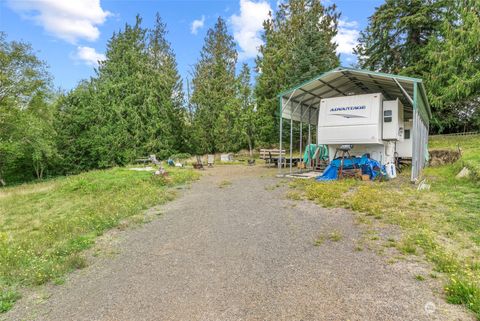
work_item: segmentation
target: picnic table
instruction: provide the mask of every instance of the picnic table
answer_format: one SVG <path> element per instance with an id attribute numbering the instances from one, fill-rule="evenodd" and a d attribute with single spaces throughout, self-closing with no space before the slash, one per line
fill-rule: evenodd
<path id="1" fill-rule="evenodd" d="M 298 163 L 302 161 L 300 157 L 293 157 L 291 158 L 286 156 L 285 150 L 273 149 L 260 149 L 260 154 L 259 158 L 265 160 L 265 161 L 267 165 L 272 165 L 272 164 L 277 167 L 281 162 L 281 166 L 285 167 L 290 165 L 290 161 L 292 164 L 292 166 L 297 166 Z"/>

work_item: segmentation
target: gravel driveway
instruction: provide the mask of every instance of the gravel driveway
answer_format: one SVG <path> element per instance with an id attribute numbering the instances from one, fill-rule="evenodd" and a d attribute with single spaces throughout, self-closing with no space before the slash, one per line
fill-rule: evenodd
<path id="1" fill-rule="evenodd" d="M 368 249 L 359 252 L 355 243 L 361 236 L 361 226 L 355 224 L 352 214 L 344 210 L 329 210 L 321 208 L 308 201 L 292 201 L 285 198 L 286 188 L 277 186 L 281 179 L 272 177 L 274 171 L 259 167 L 233 166 L 219 166 L 206 170 L 203 177 L 174 201 L 158 209 L 163 213 L 159 218 L 138 228 L 116 233 L 114 239 L 116 255 L 102 255 L 92 260 L 89 267 L 71 274 L 63 286 L 50 286 L 25 296 L 4 318 L 8 320 L 199 320 L 211 321 L 264 320 L 474 320 L 461 307 L 446 304 L 439 294 L 433 294 L 431 283 L 418 281 L 406 263 L 388 264 L 385 258 Z M 333 231 L 342 237 L 336 241 L 327 240 L 319 246 L 313 245 L 320 234 L 327 235 Z"/>

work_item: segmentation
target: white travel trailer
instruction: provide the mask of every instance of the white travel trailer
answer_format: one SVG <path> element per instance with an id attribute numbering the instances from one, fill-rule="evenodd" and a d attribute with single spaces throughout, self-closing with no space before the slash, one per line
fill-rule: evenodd
<path id="1" fill-rule="evenodd" d="M 427 163 L 428 126 L 431 114 L 422 80 L 414 78 L 342 67 L 338 67 L 279 95 L 281 116 L 280 121 L 280 138 L 284 137 L 283 122 L 286 118 L 293 126 L 293 121 L 300 123 L 300 136 L 299 145 L 302 153 L 303 135 L 303 127 L 307 127 L 307 145 L 312 141 L 311 128 L 315 127 L 317 144 L 328 145 L 330 161 L 334 156 L 336 150 L 342 145 L 352 145 L 351 154 L 358 156 L 368 153 L 370 157 L 384 164 L 394 163 L 396 157 L 404 159 L 411 159 L 412 163 L 411 181 L 415 181 L 420 175 L 422 169 Z M 292 126 L 290 127 L 290 158 L 294 143 Z M 290 164 L 290 173 L 293 170 Z M 279 145 L 283 144 L 282 138 Z"/>
<path id="2" fill-rule="evenodd" d="M 328 145 L 330 160 L 334 157 L 336 149 L 343 145 L 353 145 L 351 153 L 359 156 L 367 153 L 374 159 L 383 164 L 393 163 L 396 157 L 411 158 L 411 153 L 406 145 L 409 144 L 411 149 L 411 139 L 405 140 L 404 108 L 400 100 L 385 100 L 382 93 L 367 94 L 327 98 L 320 100 L 319 114 L 317 128 L 317 143 Z M 402 144 L 403 148 L 397 148 Z"/>

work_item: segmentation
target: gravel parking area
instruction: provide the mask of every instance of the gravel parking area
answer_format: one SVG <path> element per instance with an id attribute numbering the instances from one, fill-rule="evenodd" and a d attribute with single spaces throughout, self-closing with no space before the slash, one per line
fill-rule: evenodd
<path id="1" fill-rule="evenodd" d="M 358 250 L 356 241 L 361 238 L 362 226 L 355 223 L 353 215 L 346 210 L 322 208 L 308 201 L 293 201 L 285 198 L 286 190 L 274 175 L 275 169 L 240 166 L 219 166 L 205 171 L 203 177 L 172 202 L 150 211 L 163 213 L 157 219 L 140 227 L 116 233 L 114 239 L 115 254 L 105 255 L 92 259 L 88 267 L 70 275 L 63 286 L 50 286 L 25 296 L 3 318 L 10 320 L 201 320 L 207 321 L 268 320 L 474 320 L 462 307 L 447 304 L 428 282 L 415 279 L 413 263 L 401 262 L 390 265 L 385 258 L 368 249 Z M 316 244 L 320 235 L 327 236 Z M 332 233 L 338 236 L 329 238 Z"/>

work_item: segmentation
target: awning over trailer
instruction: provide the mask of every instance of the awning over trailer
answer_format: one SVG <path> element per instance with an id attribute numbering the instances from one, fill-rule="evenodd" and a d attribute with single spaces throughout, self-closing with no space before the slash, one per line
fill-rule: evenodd
<path id="1" fill-rule="evenodd" d="M 282 117 L 286 119 L 291 119 L 316 125 L 318 120 L 318 110 L 321 99 L 333 97 L 377 93 L 382 93 L 387 100 L 394 100 L 399 97 L 404 106 L 406 119 L 413 118 L 413 108 L 417 110 L 425 125 L 428 127 L 431 116 L 430 108 L 423 83 L 421 79 L 343 67 L 339 67 L 316 77 L 278 95 L 280 102 L 280 108 Z"/>

